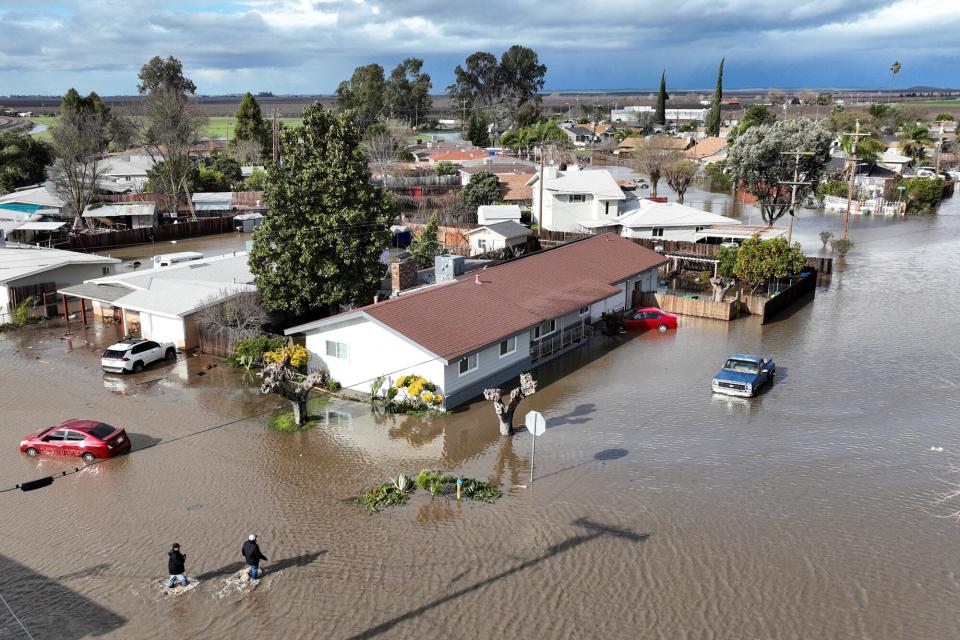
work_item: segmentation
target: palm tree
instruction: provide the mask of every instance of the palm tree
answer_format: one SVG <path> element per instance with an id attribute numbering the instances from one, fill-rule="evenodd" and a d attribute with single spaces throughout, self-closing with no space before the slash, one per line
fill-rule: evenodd
<path id="1" fill-rule="evenodd" d="M 934 145 L 934 141 L 926 127 L 914 125 L 908 125 L 905 129 L 903 137 L 899 144 L 899 148 L 902 153 L 912 159 L 915 165 L 921 163 L 926 159 L 926 147 Z"/>
<path id="2" fill-rule="evenodd" d="M 851 136 L 843 136 L 841 146 L 848 159 L 851 155 L 855 155 L 856 160 L 860 162 L 871 163 L 876 163 L 879 159 L 886 147 L 882 141 L 872 135 L 863 138 L 856 143 L 856 152 L 853 151 L 853 144 L 854 138 Z"/>
<path id="3" fill-rule="evenodd" d="M 892 95 L 893 85 L 896 76 L 900 71 L 902 67 L 901 63 L 898 61 L 894 61 L 890 68 L 891 74 L 892 74 L 891 79 L 890 87 L 891 93 L 891 102 L 893 97 Z"/>

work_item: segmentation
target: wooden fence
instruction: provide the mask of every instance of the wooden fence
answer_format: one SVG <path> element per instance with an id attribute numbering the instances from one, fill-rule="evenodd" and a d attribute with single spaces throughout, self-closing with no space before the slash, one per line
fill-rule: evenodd
<path id="1" fill-rule="evenodd" d="M 635 292 L 633 298 L 634 306 L 650 306 L 659 308 L 670 313 L 728 321 L 732 320 L 738 316 L 740 305 L 737 300 L 716 302 L 708 298 L 697 298 L 652 292 Z"/>
<path id="2" fill-rule="evenodd" d="M 58 248 L 81 251 L 93 251 L 105 248 L 135 244 L 141 244 L 230 232 L 234 230 L 232 218 L 212 217 L 185 222 L 142 228 L 91 234 L 81 234 L 69 237 L 66 243 Z"/>
<path id="3" fill-rule="evenodd" d="M 199 352 L 224 358 L 229 358 L 234 355 L 237 343 L 243 338 L 233 330 L 225 329 L 201 328 L 198 333 L 199 337 Z M 282 336 L 267 333 L 262 335 L 269 338 L 282 338 L 286 344 L 287 339 Z"/>
<path id="4" fill-rule="evenodd" d="M 780 312 L 807 294 L 815 291 L 817 276 L 817 271 L 814 269 L 806 269 L 800 277 L 794 279 L 789 287 L 768 300 L 766 302 L 763 307 L 762 323 L 767 323 Z"/>

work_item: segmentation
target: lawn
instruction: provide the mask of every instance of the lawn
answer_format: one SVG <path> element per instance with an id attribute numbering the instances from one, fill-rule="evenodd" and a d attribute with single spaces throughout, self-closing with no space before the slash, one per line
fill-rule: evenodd
<path id="1" fill-rule="evenodd" d="M 208 117 L 206 125 L 201 133 L 202 137 L 209 138 L 222 138 L 227 139 L 232 138 L 235 121 L 235 117 Z M 28 119 L 36 125 L 45 125 L 49 127 L 54 125 L 59 121 L 59 116 L 32 116 Z M 280 119 L 284 126 L 298 127 L 302 125 L 303 119 L 298 117 L 285 117 Z M 42 139 L 49 140 L 50 136 L 49 131 L 45 131 L 34 135 Z"/>

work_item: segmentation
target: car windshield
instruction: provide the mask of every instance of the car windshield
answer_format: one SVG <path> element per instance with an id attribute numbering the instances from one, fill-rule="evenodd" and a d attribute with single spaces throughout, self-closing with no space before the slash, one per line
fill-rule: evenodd
<path id="1" fill-rule="evenodd" d="M 104 439 L 116 430 L 115 427 L 108 425 L 104 423 L 99 423 L 89 431 L 90 434 L 100 439 Z"/>
<path id="2" fill-rule="evenodd" d="M 126 350 L 118 350 L 108 349 L 103 353 L 103 358 L 107 358 L 118 359 L 124 357 L 126 353 Z"/>
<path id="3" fill-rule="evenodd" d="M 728 359 L 723 367 L 724 369 L 736 372 L 756 374 L 758 370 L 758 363 L 743 360 L 733 359 Z"/>

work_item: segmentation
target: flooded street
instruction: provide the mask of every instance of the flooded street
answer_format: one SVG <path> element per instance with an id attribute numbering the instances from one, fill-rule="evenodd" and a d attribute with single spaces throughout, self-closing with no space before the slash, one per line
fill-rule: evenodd
<path id="1" fill-rule="evenodd" d="M 187 357 L 128 377 L 102 374 L 98 351 L 115 337 L 108 328 L 53 327 L 0 335 L 0 488 L 78 467 L 75 461 L 21 456 L 16 445 L 26 432 L 72 417 L 99 419 L 128 429 L 134 453 L 65 477 L 38 491 L 0 493 L 0 593 L 34 638 L 578 638 L 749 639 L 842 638 L 955 638 L 960 622 L 959 523 L 935 516 L 949 511 L 932 503 L 957 455 L 957 416 L 960 409 L 960 301 L 950 293 L 959 279 L 960 199 L 953 198 L 934 216 L 893 219 L 854 218 L 850 228 L 856 247 L 808 305 L 792 308 L 766 327 L 749 317 L 728 323 L 683 317 L 677 332 L 602 338 L 535 371 L 541 389 L 519 406 L 518 423 L 529 409 L 544 412 L 549 426 L 537 445 L 534 487 L 529 487 L 530 435 L 500 439 L 492 407 L 482 400 L 442 418 L 378 417 L 366 405 L 337 400 L 326 405 L 326 424 L 304 433 L 278 433 L 266 419 L 282 402 L 259 394 L 258 380 L 211 357 Z M 406 506 L 365 514 L 348 499 L 377 482 L 427 467 L 497 482 L 505 495 L 492 506 L 416 494 Z M 731 351 L 775 356 L 778 382 L 750 401 L 711 395 L 711 376 Z M 241 567 L 240 545 L 253 532 L 269 560 L 265 580 L 250 594 L 225 589 L 227 578 Z M 157 582 L 166 577 L 166 551 L 180 541 L 197 588 L 176 599 L 162 599 Z M 810 254 L 820 250 L 819 231 L 841 229 L 842 218 L 803 209 L 794 233 Z M 9 612 L 0 606 L 0 640 L 27 637 Z M 200 238 L 155 253 L 214 248 Z M 135 246 L 111 254 L 132 259 L 153 254 Z"/>

